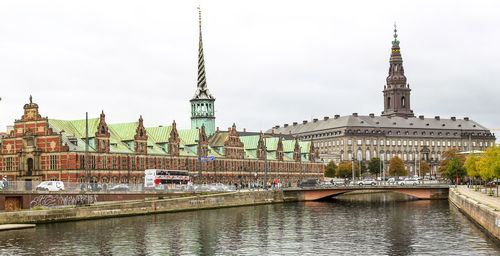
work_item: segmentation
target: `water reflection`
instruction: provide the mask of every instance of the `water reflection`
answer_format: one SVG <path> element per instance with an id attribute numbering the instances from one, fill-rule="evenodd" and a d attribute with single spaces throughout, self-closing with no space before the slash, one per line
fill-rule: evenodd
<path id="1" fill-rule="evenodd" d="M 183 255 L 300 255 L 305 254 L 330 255 L 334 254 L 341 255 L 470 255 L 472 251 L 477 255 L 491 255 L 500 253 L 497 247 L 472 225 L 465 217 L 446 201 L 394 201 L 386 192 L 367 195 L 359 195 L 323 202 L 312 202 L 268 205 L 165 214 L 40 225 L 35 229 L 0 232 L 0 255 Z"/>

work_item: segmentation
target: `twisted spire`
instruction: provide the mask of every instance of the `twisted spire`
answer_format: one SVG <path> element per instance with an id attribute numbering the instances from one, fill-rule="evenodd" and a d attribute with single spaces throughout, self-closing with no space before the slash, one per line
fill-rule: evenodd
<path id="1" fill-rule="evenodd" d="M 199 41 L 198 64 L 198 74 L 197 89 L 193 99 L 214 99 L 214 98 L 210 93 L 207 87 L 206 80 L 205 67 L 203 49 L 202 35 L 201 16 L 201 9 L 198 5 L 199 17 Z"/>

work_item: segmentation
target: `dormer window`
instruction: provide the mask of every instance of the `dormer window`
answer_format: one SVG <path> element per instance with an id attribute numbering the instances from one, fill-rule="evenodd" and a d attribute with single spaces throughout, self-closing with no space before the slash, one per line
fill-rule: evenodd
<path id="1" fill-rule="evenodd" d="M 103 126 L 101 126 L 101 134 L 104 135 L 106 134 L 105 127 Z"/>

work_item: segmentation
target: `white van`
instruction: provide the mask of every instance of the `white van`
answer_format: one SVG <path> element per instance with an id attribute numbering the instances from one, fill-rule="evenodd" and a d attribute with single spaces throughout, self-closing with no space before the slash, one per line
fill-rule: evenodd
<path id="1" fill-rule="evenodd" d="M 37 191 L 60 191 L 64 190 L 64 183 L 61 181 L 43 181 L 45 182 L 41 182 L 36 188 Z"/>

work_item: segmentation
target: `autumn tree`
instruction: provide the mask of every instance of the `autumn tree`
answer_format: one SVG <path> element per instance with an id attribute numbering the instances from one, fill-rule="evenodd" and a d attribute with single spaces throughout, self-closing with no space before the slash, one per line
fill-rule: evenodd
<path id="1" fill-rule="evenodd" d="M 336 176 L 341 178 L 352 177 L 352 162 L 343 162 L 345 163 L 340 163 L 337 168 Z M 356 174 L 355 174 L 358 178 L 360 174 L 359 170 L 359 167 L 356 163 L 354 166 Z"/>
<path id="2" fill-rule="evenodd" d="M 453 181 L 455 181 L 455 178 L 463 179 L 463 177 L 465 177 L 467 173 L 464 164 L 458 155 L 457 154 L 454 158 L 449 161 L 448 162 L 446 166 L 448 168 L 441 173 L 442 177 L 446 177 L 452 180 Z"/>
<path id="3" fill-rule="evenodd" d="M 465 167 L 467 172 L 467 175 L 472 178 L 475 179 L 479 178 L 480 176 L 479 162 L 480 158 L 477 154 L 471 153 L 466 159 L 465 163 Z"/>
<path id="4" fill-rule="evenodd" d="M 394 176 L 405 176 L 407 175 L 407 171 L 405 168 L 403 160 L 397 156 L 394 156 L 390 161 L 389 171 L 389 175 Z"/>
<path id="5" fill-rule="evenodd" d="M 498 179 L 500 176 L 500 146 L 497 145 L 487 148 L 483 155 L 480 159 L 478 165 L 479 165 L 480 173 L 481 178 L 488 181 L 494 179 Z M 497 197 L 498 195 L 498 186 L 497 188 Z"/>
<path id="6" fill-rule="evenodd" d="M 447 150 L 442 154 L 441 158 L 442 160 L 438 169 L 438 171 L 443 177 L 443 175 L 446 176 L 445 171 L 446 173 L 449 166 L 449 164 L 456 158 L 454 157 L 458 157 L 458 159 L 463 165 L 465 162 L 465 156 L 461 154 L 461 155 L 456 154 L 460 151 L 456 148 L 452 148 Z"/>
<path id="7" fill-rule="evenodd" d="M 369 172 L 375 175 L 381 174 L 380 173 L 381 167 L 380 169 L 381 163 L 380 158 L 376 158 L 376 157 L 371 159 L 368 165 Z"/>
<path id="8" fill-rule="evenodd" d="M 324 172 L 325 177 L 335 177 L 336 173 L 337 166 L 334 161 L 330 161 L 325 167 L 325 174 Z"/>
<path id="9" fill-rule="evenodd" d="M 431 169 L 429 165 L 426 161 L 422 160 L 420 162 L 420 171 L 423 175 L 424 177 L 427 173 L 431 173 Z"/>

